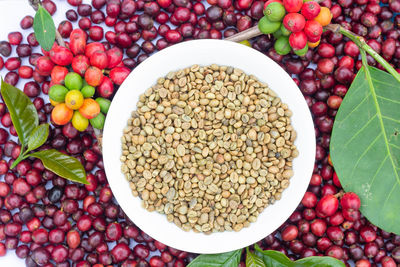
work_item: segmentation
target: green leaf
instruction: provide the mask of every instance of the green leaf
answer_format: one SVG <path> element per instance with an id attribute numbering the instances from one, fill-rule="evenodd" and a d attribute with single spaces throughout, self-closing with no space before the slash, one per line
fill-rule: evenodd
<path id="1" fill-rule="evenodd" d="M 34 150 L 39 147 L 45 143 L 49 134 L 49 124 L 45 123 L 47 124 L 42 124 L 38 126 L 32 131 L 28 141 L 28 147 L 27 151 L 31 151 Z"/>
<path id="2" fill-rule="evenodd" d="M 345 264 L 341 261 L 335 258 L 326 256 L 322 257 L 316 256 L 304 258 L 296 261 L 291 261 L 287 256 L 280 252 L 272 250 L 264 250 L 266 251 L 261 250 L 259 246 L 255 244 L 256 253 L 264 262 L 267 267 L 345 267 Z"/>
<path id="3" fill-rule="evenodd" d="M 237 250 L 225 253 L 217 254 L 206 254 L 200 255 L 193 260 L 193 261 L 189 263 L 188 267 L 237 267 L 240 262 L 240 260 L 242 249 L 238 249 L 240 250 Z"/>
<path id="4" fill-rule="evenodd" d="M 36 109 L 28 97 L 20 90 L 11 85 L 6 83 L 2 79 L 1 84 L 1 93 L 5 103 L 8 109 L 14 126 L 17 133 L 23 149 L 27 143 L 30 135 L 33 130 L 37 127 L 39 122 L 37 113 Z"/>
<path id="5" fill-rule="evenodd" d="M 335 120 L 330 147 L 331 157 L 334 166 L 344 190 L 348 192 L 355 192 L 360 197 L 362 205 L 360 211 L 370 222 L 388 232 L 400 233 L 400 104 L 400 83 L 389 74 L 372 67 L 366 69 L 362 67 L 354 80 L 339 109 Z"/>
<path id="6" fill-rule="evenodd" d="M 327 256 L 312 256 L 295 261 L 293 266 L 312 267 L 345 267 L 345 264 L 341 261 L 335 258 Z"/>
<path id="7" fill-rule="evenodd" d="M 266 267 L 265 263 L 263 261 L 260 257 L 253 253 L 247 248 L 246 251 L 246 267 Z"/>
<path id="8" fill-rule="evenodd" d="M 37 158 L 41 160 L 45 168 L 49 170 L 62 177 L 72 181 L 81 183 L 88 184 L 86 177 L 86 173 L 81 163 L 75 158 L 64 154 L 54 149 L 45 150 L 32 153 L 27 156 L 29 156 Z"/>
<path id="9" fill-rule="evenodd" d="M 264 251 L 259 248 L 257 244 L 255 247 L 256 251 L 256 255 L 257 255 L 262 259 L 266 266 L 271 267 L 288 267 L 293 266 L 293 262 L 282 253 L 277 251 L 270 250 L 266 250 Z"/>
<path id="10" fill-rule="evenodd" d="M 41 6 L 40 5 L 35 15 L 34 20 L 33 27 L 36 38 L 40 45 L 44 50 L 49 51 L 52 47 L 55 41 L 56 34 L 56 30 L 54 22 L 51 16 L 48 11 Z"/>

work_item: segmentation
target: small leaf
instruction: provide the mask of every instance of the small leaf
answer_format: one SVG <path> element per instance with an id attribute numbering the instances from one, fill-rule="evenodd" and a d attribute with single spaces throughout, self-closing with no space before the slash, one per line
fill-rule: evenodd
<path id="1" fill-rule="evenodd" d="M 257 255 L 262 259 L 266 266 L 271 267 L 292 267 L 293 262 L 282 253 L 277 251 L 269 250 L 264 251 L 260 249 L 258 245 L 255 245 L 256 252 L 256 256 Z"/>
<path id="2" fill-rule="evenodd" d="M 47 124 L 42 124 L 38 126 L 32 131 L 28 141 L 28 150 L 26 151 L 30 151 L 34 150 L 39 147 L 45 143 L 49 134 L 49 124 L 45 123 Z"/>
<path id="3" fill-rule="evenodd" d="M 345 191 L 354 192 L 360 197 L 362 205 L 360 211 L 372 223 L 385 231 L 400 234 L 400 105 L 400 83 L 390 74 L 372 67 L 366 69 L 362 67 L 355 78 L 338 111 L 334 124 L 330 146 L 331 158 L 341 184 Z"/>
<path id="4" fill-rule="evenodd" d="M 240 262 L 240 260 L 242 249 L 238 249 L 240 250 L 237 250 L 225 253 L 217 254 L 204 254 L 200 255 L 193 260 L 193 261 L 189 263 L 188 267 L 237 267 Z"/>
<path id="5" fill-rule="evenodd" d="M 260 257 L 253 253 L 247 248 L 246 257 L 246 267 L 266 267 L 265 263 L 263 261 Z"/>
<path id="6" fill-rule="evenodd" d="M 41 160 L 45 168 L 49 170 L 62 177 L 72 181 L 81 183 L 85 184 L 89 184 L 86 179 L 86 173 L 81 163 L 75 158 L 64 154 L 54 149 L 45 150 L 32 153 L 27 156 L 29 156 L 37 158 Z"/>
<path id="7" fill-rule="evenodd" d="M 341 261 L 335 258 L 326 256 L 322 257 L 316 256 L 304 258 L 293 262 L 287 256 L 280 252 L 272 250 L 267 250 L 263 251 L 258 245 L 255 245 L 256 253 L 264 262 L 267 267 L 345 267 L 345 264 Z"/>
<path id="8" fill-rule="evenodd" d="M 55 41 L 56 31 L 55 25 L 53 20 L 51 16 L 48 11 L 41 6 L 40 5 L 35 15 L 34 20 L 33 27 L 36 38 L 40 45 L 44 50 L 49 51 L 52 47 Z"/>
<path id="9" fill-rule="evenodd" d="M 327 256 L 313 256 L 301 259 L 300 259 L 294 262 L 295 266 L 310 267 L 341 267 L 339 266 L 345 267 L 345 264 L 341 261 L 335 258 Z"/>
<path id="10" fill-rule="evenodd" d="M 39 122 L 37 112 L 35 107 L 27 96 L 20 90 L 11 85 L 6 83 L 2 79 L 1 84 L 1 93 L 5 103 L 8 109 L 14 126 L 17 133 L 23 149 L 28 142 L 31 132 L 37 127 Z"/>

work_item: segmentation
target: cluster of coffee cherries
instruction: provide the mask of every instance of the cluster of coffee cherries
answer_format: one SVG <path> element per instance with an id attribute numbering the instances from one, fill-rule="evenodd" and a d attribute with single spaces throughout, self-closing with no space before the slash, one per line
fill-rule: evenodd
<path id="1" fill-rule="evenodd" d="M 114 85 L 121 85 L 131 71 L 122 62 L 123 52 L 119 47 L 114 47 L 106 51 L 104 44 L 97 42 L 87 43 L 87 34 L 81 29 L 74 29 L 70 35 L 70 42 L 63 46 L 55 44 L 49 52 L 42 49 L 43 55 L 37 59 L 36 70 L 41 76 L 51 76 L 49 95 L 51 103 L 54 107 L 51 114 L 51 118 L 54 123 L 58 125 L 64 125 L 71 121 L 73 126 L 80 131 L 85 131 L 90 122 L 93 128 L 103 129 L 106 114 L 110 105 L 110 100 L 107 99 L 113 95 L 114 89 Z M 98 97 L 93 99 L 96 94 L 96 90 Z"/>
<path id="2" fill-rule="evenodd" d="M 264 17 L 261 18 L 258 24 L 259 30 L 265 34 L 273 34 L 276 39 L 274 46 L 277 53 L 281 55 L 286 55 L 292 51 L 299 56 L 305 56 L 309 48 L 314 48 L 320 43 L 323 27 L 330 23 L 332 16 L 329 8 L 320 6 L 316 1 L 311 1 L 293 0 L 268 0 L 264 6 Z"/>

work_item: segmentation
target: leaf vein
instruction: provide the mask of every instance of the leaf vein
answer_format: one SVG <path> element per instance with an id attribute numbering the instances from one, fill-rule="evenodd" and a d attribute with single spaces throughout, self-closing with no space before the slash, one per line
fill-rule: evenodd
<path id="1" fill-rule="evenodd" d="M 400 123 L 400 120 L 397 120 L 393 118 L 386 116 L 382 115 L 382 118 L 393 121 L 399 123 Z"/>
<path id="2" fill-rule="evenodd" d="M 387 154 L 385 158 L 384 158 L 380 164 L 380 165 L 376 171 L 374 175 L 370 181 L 370 187 L 371 189 L 373 182 L 374 184 L 375 179 L 377 176 L 379 172 L 383 166 L 386 161 L 388 157 L 388 156 Z"/>
<path id="3" fill-rule="evenodd" d="M 400 146 L 397 145 L 393 143 L 388 144 L 396 148 L 400 149 Z"/>
<path id="4" fill-rule="evenodd" d="M 375 106 L 377 111 L 378 117 L 383 135 L 387 152 L 389 156 L 391 163 L 397 182 L 398 186 L 400 184 L 400 180 L 399 175 L 397 171 L 397 167 L 394 161 L 389 145 L 388 136 L 387 138 L 385 127 L 383 121 L 383 116 L 378 103 L 374 85 L 373 84 L 371 75 L 369 71 L 369 67 L 368 67 L 366 68 L 365 69 L 366 75 L 370 89 Z M 392 87 L 392 84 L 388 86 Z"/>
<path id="5" fill-rule="evenodd" d="M 345 146 L 346 146 L 355 138 L 373 121 L 377 115 L 376 113 L 375 115 L 370 118 L 367 123 L 354 134 L 344 145 Z"/>
<path id="6" fill-rule="evenodd" d="M 355 108 L 350 111 L 351 112 L 347 114 L 340 122 L 341 124 L 344 121 L 355 111 L 362 105 L 364 101 L 368 99 L 368 98 L 371 94 L 370 93 L 366 95 L 359 103 Z"/>
<path id="7" fill-rule="evenodd" d="M 352 170 L 352 172 L 350 176 L 351 178 L 353 175 L 353 174 L 361 160 L 369 150 L 378 140 L 382 134 L 382 132 L 378 135 L 377 135 L 373 142 L 368 145 L 368 146 L 360 156 L 357 161 Z"/>
<path id="8" fill-rule="evenodd" d="M 382 210 L 384 210 L 394 190 L 398 184 L 395 184 L 392 188 L 385 200 L 385 201 L 382 207 Z"/>
<path id="9" fill-rule="evenodd" d="M 378 95 L 377 96 L 377 97 L 386 101 L 392 102 L 398 104 L 400 104 L 400 101 L 398 101 L 391 99 Z"/>
<path id="10" fill-rule="evenodd" d="M 383 81 L 371 78 L 371 80 L 377 83 L 378 83 L 391 87 L 393 87 L 393 84 L 391 84 L 384 82 Z"/>

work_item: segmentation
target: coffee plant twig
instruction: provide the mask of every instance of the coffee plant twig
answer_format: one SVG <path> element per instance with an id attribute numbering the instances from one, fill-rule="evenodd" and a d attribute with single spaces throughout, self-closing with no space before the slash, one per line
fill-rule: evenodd
<path id="1" fill-rule="evenodd" d="M 57 28 L 55 32 L 56 35 L 56 39 L 57 43 L 61 46 L 66 47 L 66 45 L 61 35 L 58 31 Z M 39 5 L 41 5 L 41 1 L 39 0 L 28 0 L 30 5 L 31 5 L 34 10 L 37 11 L 39 9 Z"/>
<path id="2" fill-rule="evenodd" d="M 367 44 L 364 38 L 359 36 L 352 32 L 344 28 L 338 24 L 332 24 L 325 26 L 325 30 L 326 29 L 336 33 L 340 33 L 347 37 L 351 40 L 359 47 L 361 51 L 361 55 L 363 55 L 363 51 L 368 53 L 370 55 L 389 72 L 394 78 L 400 82 L 400 74 L 381 56 Z"/>

